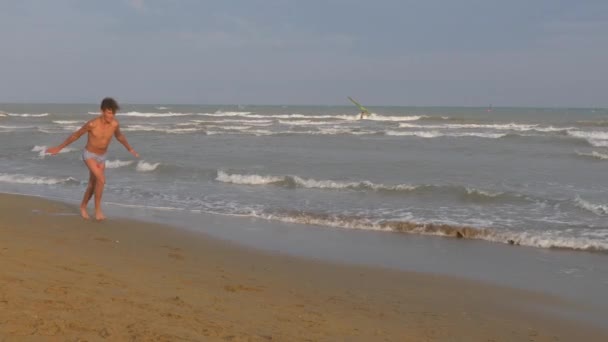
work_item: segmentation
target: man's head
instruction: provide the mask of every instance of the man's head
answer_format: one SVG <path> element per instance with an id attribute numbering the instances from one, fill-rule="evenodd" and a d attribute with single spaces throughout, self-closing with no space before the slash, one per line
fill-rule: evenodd
<path id="1" fill-rule="evenodd" d="M 101 108 L 101 113 L 104 120 L 108 123 L 112 122 L 114 120 L 114 116 L 119 109 L 120 109 L 118 103 L 114 99 L 110 97 L 107 97 L 102 100 L 100 108 Z"/>

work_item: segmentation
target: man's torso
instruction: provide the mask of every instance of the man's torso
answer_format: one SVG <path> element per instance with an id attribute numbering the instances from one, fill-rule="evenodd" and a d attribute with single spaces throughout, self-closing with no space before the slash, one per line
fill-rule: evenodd
<path id="1" fill-rule="evenodd" d="M 88 133 L 88 139 L 86 149 L 91 152 L 99 154 L 105 154 L 113 136 L 118 126 L 118 122 L 114 121 L 110 123 L 106 123 L 101 117 L 90 122 L 90 129 Z"/>

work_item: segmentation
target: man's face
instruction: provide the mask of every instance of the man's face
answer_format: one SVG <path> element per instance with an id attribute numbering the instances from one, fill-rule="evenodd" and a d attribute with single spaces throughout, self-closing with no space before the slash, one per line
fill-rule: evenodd
<path id="1" fill-rule="evenodd" d="M 106 123 L 110 123 L 114 121 L 114 119 L 115 113 L 110 109 L 103 109 L 102 112 L 102 116 L 104 120 Z"/>

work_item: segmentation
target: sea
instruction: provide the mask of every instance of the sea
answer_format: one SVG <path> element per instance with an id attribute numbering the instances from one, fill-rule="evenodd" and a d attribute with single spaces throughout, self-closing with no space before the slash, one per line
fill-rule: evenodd
<path id="1" fill-rule="evenodd" d="M 111 144 L 106 164 L 107 182 L 104 194 L 105 212 L 142 213 L 144 217 L 196 226 L 197 218 L 234 222 L 229 238 L 242 242 L 264 240 L 281 251 L 300 250 L 313 256 L 335 253 L 339 259 L 376 260 L 379 265 L 483 278 L 492 281 L 526 288 L 532 282 L 535 290 L 563 288 L 559 293 L 575 292 L 594 301 L 608 291 L 608 108 L 411 107 L 367 106 L 372 114 L 362 119 L 354 106 L 154 105 L 123 105 L 116 117 L 125 136 L 141 156 L 135 160 L 117 140 Z M 48 147 L 60 144 L 74 131 L 99 114 L 99 104 L 0 104 L 0 192 L 28 194 L 80 203 L 89 176 L 80 156 L 86 142 L 85 136 L 53 157 L 44 153 Z M 532 266 L 520 282 L 515 271 L 495 270 L 507 257 L 507 263 Z M 275 231 L 251 230 L 252 226 L 283 227 L 299 238 L 289 239 Z"/>

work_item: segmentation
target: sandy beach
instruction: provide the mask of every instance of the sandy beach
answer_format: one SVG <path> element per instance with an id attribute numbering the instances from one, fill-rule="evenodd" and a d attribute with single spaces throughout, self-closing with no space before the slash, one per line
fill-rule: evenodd
<path id="1" fill-rule="evenodd" d="M 0 202 L 0 341 L 38 340 L 63 341 L 129 340 L 138 341 L 505 341 L 607 341 L 607 332 L 551 313 L 565 311 L 577 305 L 554 297 L 448 277 L 328 263 L 251 250 L 193 232 L 155 224 L 111 218 L 104 222 L 83 221 L 74 206 L 39 198 L 1 194 Z"/>

